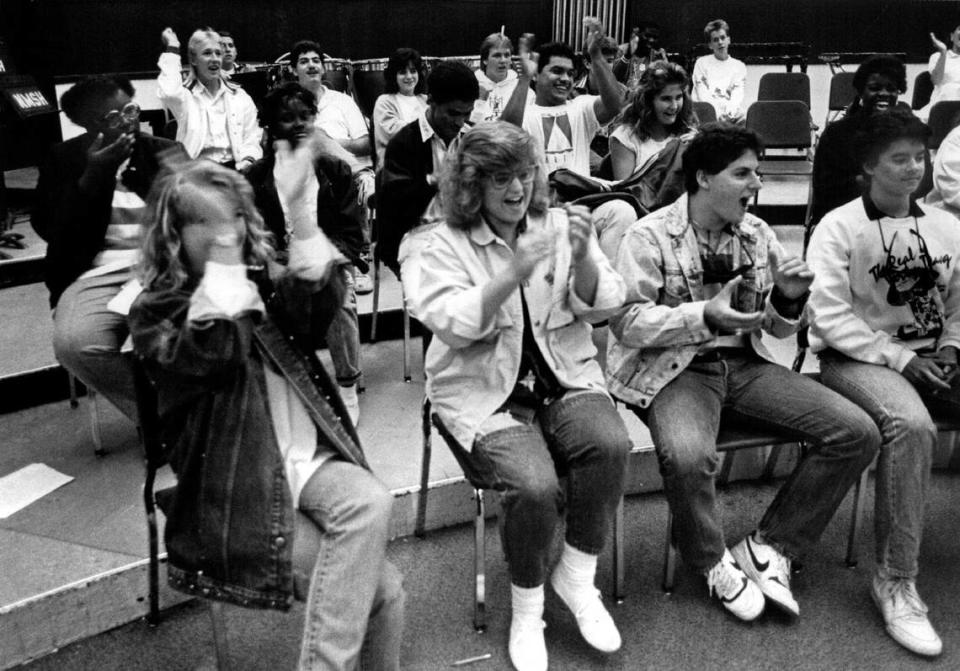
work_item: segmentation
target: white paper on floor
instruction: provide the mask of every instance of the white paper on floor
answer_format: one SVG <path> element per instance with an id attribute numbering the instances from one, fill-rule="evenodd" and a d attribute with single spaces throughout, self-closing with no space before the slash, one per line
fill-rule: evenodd
<path id="1" fill-rule="evenodd" d="M 6 518 L 74 479 L 41 463 L 35 463 L 26 466 L 10 474 L 0 478 L 0 519 Z"/>

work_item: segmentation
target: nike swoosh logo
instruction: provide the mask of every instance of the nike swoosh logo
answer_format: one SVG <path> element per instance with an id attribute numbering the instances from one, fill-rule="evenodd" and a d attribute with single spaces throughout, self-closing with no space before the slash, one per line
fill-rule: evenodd
<path id="1" fill-rule="evenodd" d="M 736 594 L 729 598 L 721 597 L 721 601 L 725 603 L 729 603 L 735 601 L 743 592 L 746 588 L 748 584 L 748 579 L 745 577 L 741 579 L 742 581 L 742 585 L 740 590 Z"/>
<path id="2" fill-rule="evenodd" d="M 747 542 L 746 544 L 752 561 L 754 565 L 758 571 L 762 572 L 766 571 L 769 566 L 769 561 L 763 563 L 759 562 L 755 555 L 752 547 L 752 543 L 749 537 L 747 537 Z"/>

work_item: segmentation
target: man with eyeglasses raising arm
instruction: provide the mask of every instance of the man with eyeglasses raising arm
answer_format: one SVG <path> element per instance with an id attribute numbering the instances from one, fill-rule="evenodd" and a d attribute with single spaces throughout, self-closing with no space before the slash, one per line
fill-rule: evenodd
<path id="1" fill-rule="evenodd" d="M 746 211 L 761 184 L 757 170 L 761 145 L 757 135 L 729 124 L 709 124 L 692 140 L 682 159 L 687 195 L 631 225 L 621 243 L 615 265 L 627 284 L 626 304 L 610 321 L 607 381 L 611 393 L 625 401 L 650 429 L 674 523 L 674 537 L 684 560 L 706 577 L 708 589 L 738 618 L 751 621 L 761 614 L 766 600 L 795 618 L 800 612 L 790 588 L 791 561 L 816 541 L 845 495 L 878 450 L 879 436 L 876 426 L 859 407 L 808 378 L 780 366 L 761 342 L 761 330 L 780 338 L 798 331 L 813 274 L 801 259 L 787 255 L 767 224 Z M 726 547 L 715 489 L 719 458 L 715 446 L 722 414 L 733 413 L 753 427 L 787 430 L 812 446 L 771 504 L 756 529 L 730 550 Z"/>
<path id="2" fill-rule="evenodd" d="M 71 121 L 85 128 L 85 134 L 54 146 L 39 172 L 36 206 L 31 219 L 34 229 L 48 243 L 44 271 L 54 315 L 54 351 L 61 364 L 84 383 L 99 392 L 131 418 L 136 418 L 132 370 L 119 351 L 128 334 L 125 315 L 109 310 L 108 304 L 131 277 L 140 244 L 142 219 L 147 191 L 166 156 L 187 158 L 180 143 L 139 133 L 139 106 L 133 101 L 134 89 L 128 79 L 118 75 L 96 75 L 83 79 L 61 96 L 61 107 Z"/>

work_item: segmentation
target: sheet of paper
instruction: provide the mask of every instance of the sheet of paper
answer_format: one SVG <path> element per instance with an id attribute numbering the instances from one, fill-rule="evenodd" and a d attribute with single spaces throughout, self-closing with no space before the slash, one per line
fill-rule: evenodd
<path id="1" fill-rule="evenodd" d="M 0 519 L 6 518 L 74 479 L 41 463 L 35 463 L 26 466 L 10 474 L 0 478 Z"/>

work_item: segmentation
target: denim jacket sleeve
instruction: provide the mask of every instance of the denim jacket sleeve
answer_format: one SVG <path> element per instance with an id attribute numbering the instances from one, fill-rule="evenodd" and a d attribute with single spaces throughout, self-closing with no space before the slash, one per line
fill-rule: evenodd
<path id="1" fill-rule="evenodd" d="M 666 347 L 696 344 L 712 340 L 714 336 L 704 321 L 705 300 L 693 300 L 685 278 L 681 275 L 676 277 L 664 277 L 663 249 L 649 229 L 635 224 L 623 239 L 617 255 L 615 267 L 626 283 L 626 304 L 610 321 L 611 331 L 623 346 L 635 348 Z"/>
<path id="2" fill-rule="evenodd" d="M 478 283 L 468 270 L 462 256 L 466 250 L 455 243 L 462 242 L 469 247 L 469 241 L 459 239 L 467 237 L 458 231 L 445 231 L 446 235 L 432 235 L 429 244 L 421 254 L 419 318 L 434 334 L 450 347 L 457 349 L 468 347 L 475 342 L 495 337 L 498 330 L 496 323 L 499 310 L 485 322 L 482 318 L 482 297 L 483 285 Z"/>

